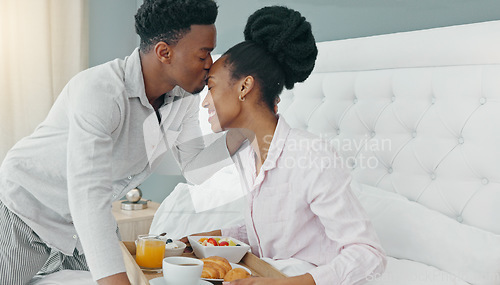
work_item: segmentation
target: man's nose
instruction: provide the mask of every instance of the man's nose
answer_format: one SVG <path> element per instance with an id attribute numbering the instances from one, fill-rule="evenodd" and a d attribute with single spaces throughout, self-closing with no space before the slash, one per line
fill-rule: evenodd
<path id="1" fill-rule="evenodd" d="M 205 62 L 205 69 L 208 70 L 209 70 L 212 64 L 213 64 L 213 60 L 211 55 L 210 54 Z"/>

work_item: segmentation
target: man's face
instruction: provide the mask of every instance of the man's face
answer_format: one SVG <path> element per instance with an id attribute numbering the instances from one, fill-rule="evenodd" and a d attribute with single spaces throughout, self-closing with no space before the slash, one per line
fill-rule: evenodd
<path id="1" fill-rule="evenodd" d="M 191 93 L 195 94 L 203 90 L 208 72 L 213 62 L 211 57 L 211 53 L 215 47 L 216 43 L 216 30 L 215 25 L 192 25 L 190 30 L 173 48 L 174 54 L 172 58 L 170 74 L 175 80 L 176 85 Z"/>

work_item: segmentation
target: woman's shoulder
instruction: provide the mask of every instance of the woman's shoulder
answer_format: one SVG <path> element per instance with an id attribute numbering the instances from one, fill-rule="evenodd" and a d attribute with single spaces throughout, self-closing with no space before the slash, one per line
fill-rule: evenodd
<path id="1" fill-rule="evenodd" d="M 306 130 L 296 128 L 292 128 L 287 138 L 285 147 L 295 151 L 307 152 L 313 155 L 317 155 L 322 156 L 335 154 L 336 150 L 332 140 L 327 137 L 320 135 L 315 134 L 310 132 Z"/>
<path id="2" fill-rule="evenodd" d="M 343 168 L 344 164 L 337 152 L 332 141 L 325 138 L 300 129 L 291 129 L 284 146 L 280 162 L 286 164 L 286 167 L 295 169 L 297 171 L 301 171 L 303 177 L 306 173 L 317 175 L 326 171 Z"/>

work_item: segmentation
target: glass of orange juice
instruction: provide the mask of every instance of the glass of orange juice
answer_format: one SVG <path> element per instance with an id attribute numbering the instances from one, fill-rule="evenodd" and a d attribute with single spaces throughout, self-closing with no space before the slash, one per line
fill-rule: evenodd
<path id="1" fill-rule="evenodd" d="M 156 235 L 145 234 L 147 235 L 139 235 L 136 244 L 136 261 L 139 266 L 143 269 L 158 272 L 160 272 L 162 268 L 162 263 L 164 256 L 166 241 L 161 239 Z"/>

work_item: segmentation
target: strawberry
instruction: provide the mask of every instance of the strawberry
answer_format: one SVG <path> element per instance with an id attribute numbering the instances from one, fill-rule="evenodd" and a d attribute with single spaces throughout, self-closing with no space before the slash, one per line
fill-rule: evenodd
<path id="1" fill-rule="evenodd" d="M 207 243 L 210 243 L 214 245 L 214 246 L 218 246 L 218 245 L 217 241 L 213 238 L 209 238 L 207 241 Z"/>

